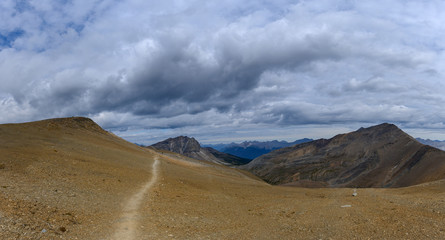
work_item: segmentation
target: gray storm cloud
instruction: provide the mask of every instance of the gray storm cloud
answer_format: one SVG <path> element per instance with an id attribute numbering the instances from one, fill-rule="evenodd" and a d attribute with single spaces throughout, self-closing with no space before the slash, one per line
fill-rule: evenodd
<path id="1" fill-rule="evenodd" d="M 438 112 L 444 112 L 443 82 L 444 44 L 443 18 L 438 10 L 445 7 L 441 1 L 374 1 L 370 2 L 342 1 L 277 1 L 273 3 L 262 1 L 231 1 L 217 2 L 199 1 L 166 3 L 162 1 L 103 1 L 46 1 L 30 2 L 2 1 L 0 8 L 2 14 L 0 24 L 0 100 L 1 122 L 11 122 L 77 115 L 90 116 L 109 128 L 126 129 L 130 125 L 145 128 L 179 128 L 198 125 L 224 128 L 226 126 L 250 127 L 261 124 L 272 127 L 312 124 L 331 124 L 390 121 L 413 126 L 441 126 L 443 119 Z"/>

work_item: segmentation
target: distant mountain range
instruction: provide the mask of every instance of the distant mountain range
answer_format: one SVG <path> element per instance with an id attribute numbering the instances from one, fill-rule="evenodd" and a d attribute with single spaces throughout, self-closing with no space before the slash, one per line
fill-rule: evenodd
<path id="1" fill-rule="evenodd" d="M 249 142 L 213 145 L 217 150 L 211 147 L 203 147 L 193 138 L 182 136 L 165 140 L 150 146 L 155 148 L 169 151 L 184 155 L 191 158 L 239 168 L 250 172 L 261 178 L 270 184 L 309 187 L 403 187 L 441 179 L 445 178 L 445 152 L 440 150 L 444 142 L 419 139 L 414 139 L 394 125 L 386 123 L 367 128 L 362 128 L 350 133 L 338 135 L 330 139 L 324 139 L 314 140 L 305 138 L 294 142 L 278 141 L 271 141 L 265 142 L 253 141 Z M 420 141 L 429 145 L 424 145 Z"/>
<path id="2" fill-rule="evenodd" d="M 298 144 L 312 141 L 312 139 L 304 138 L 305 139 L 300 139 L 293 142 L 281 141 L 273 140 L 275 141 L 258 142 L 260 141 L 247 141 L 240 143 L 221 144 L 213 145 L 205 145 L 211 147 L 221 152 L 227 153 L 233 155 L 243 158 L 249 159 L 253 159 L 270 152 L 281 148 L 286 147 L 292 146 Z"/>
<path id="3" fill-rule="evenodd" d="M 383 124 L 368 128 L 361 128 L 354 132 L 338 135 L 330 139 L 322 139 L 276 150 L 255 159 L 246 165 L 239 167 L 251 172 L 272 184 L 276 184 L 311 187 L 400 187 L 413 185 L 445 178 L 445 152 L 435 148 L 420 143 L 394 125 L 390 124 Z"/>
<path id="4" fill-rule="evenodd" d="M 433 140 L 428 139 L 416 138 L 416 140 L 423 144 L 431 146 L 442 150 L 445 151 L 445 141 Z"/>
<path id="5" fill-rule="evenodd" d="M 216 163 L 224 165 L 241 165 L 250 162 L 250 159 L 247 159 L 236 156 L 218 151 L 210 147 L 202 147 L 196 139 L 185 136 L 181 136 L 174 138 L 170 138 L 152 145 L 150 146 L 158 149 L 165 150 L 181 154 L 182 155 L 199 160 L 202 160 Z"/>

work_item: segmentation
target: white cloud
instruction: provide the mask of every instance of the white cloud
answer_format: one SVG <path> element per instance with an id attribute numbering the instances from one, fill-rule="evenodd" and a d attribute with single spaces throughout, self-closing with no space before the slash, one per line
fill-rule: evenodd
<path id="1" fill-rule="evenodd" d="M 0 4 L 0 97 L 3 114 L 1 122 L 12 122 L 42 118 L 81 115 L 90 116 L 112 129 L 141 128 L 193 128 L 196 134 L 205 133 L 207 128 L 252 128 L 265 124 L 272 129 L 293 126 L 316 124 L 340 124 L 375 123 L 387 121 L 413 126 L 441 126 L 442 116 L 437 112 L 445 112 L 443 75 L 445 66 L 443 17 L 440 11 L 445 5 L 442 1 L 321 1 L 233 1 L 214 2 L 202 1 L 115 1 L 109 0 L 83 1 L 30 1 L 17 7 L 15 1 L 4 0 Z"/>

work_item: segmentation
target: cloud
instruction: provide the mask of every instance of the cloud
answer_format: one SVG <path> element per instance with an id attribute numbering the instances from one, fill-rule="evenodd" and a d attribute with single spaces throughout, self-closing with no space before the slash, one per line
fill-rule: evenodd
<path id="1" fill-rule="evenodd" d="M 286 126 L 317 124 L 350 124 L 388 121 L 423 126 L 429 121 L 437 127 L 442 121 L 437 112 L 445 112 L 442 94 L 445 87 L 442 83 L 445 63 L 442 23 L 444 19 L 438 10 L 445 7 L 441 1 L 395 1 L 391 2 L 323 1 L 229 1 L 219 2 L 197 1 L 114 1 L 110 0 L 82 1 L 35 1 L 21 2 L 7 0 L 0 4 L 0 60 L 0 97 L 3 109 L 10 112 L 0 120 L 4 122 L 77 115 L 90 116 L 112 129 L 146 128 L 159 129 L 177 129 L 200 126 L 204 129 L 210 126 L 240 128 L 257 124 L 274 128 Z"/>
<path id="2" fill-rule="evenodd" d="M 381 93 L 382 92 L 399 91 L 404 90 L 404 86 L 399 86 L 395 84 L 391 83 L 380 77 L 375 77 L 364 81 L 360 81 L 354 78 L 350 80 L 343 85 L 343 89 L 344 91 L 359 92 L 367 91 L 368 92 L 377 92 Z"/>

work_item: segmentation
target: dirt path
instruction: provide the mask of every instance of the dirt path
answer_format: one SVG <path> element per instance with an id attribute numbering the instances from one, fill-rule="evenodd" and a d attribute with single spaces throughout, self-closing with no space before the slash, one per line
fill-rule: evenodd
<path id="1" fill-rule="evenodd" d="M 158 167 L 159 161 L 156 155 L 152 167 L 152 176 L 150 180 L 135 194 L 131 197 L 125 205 L 120 218 L 118 226 L 116 230 L 112 239 L 119 240 L 130 240 L 137 239 L 139 222 L 139 212 L 140 206 L 147 194 L 153 186 L 158 180 Z"/>

